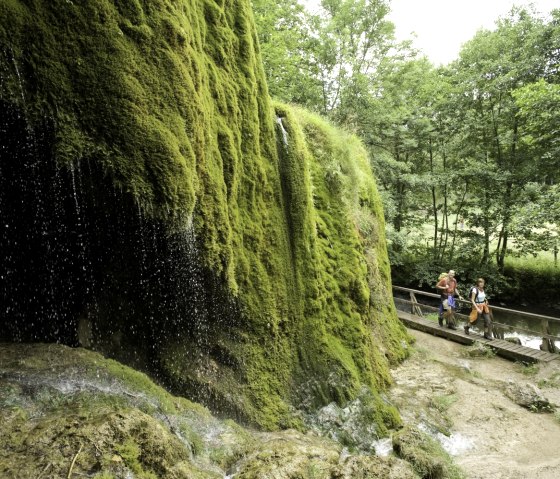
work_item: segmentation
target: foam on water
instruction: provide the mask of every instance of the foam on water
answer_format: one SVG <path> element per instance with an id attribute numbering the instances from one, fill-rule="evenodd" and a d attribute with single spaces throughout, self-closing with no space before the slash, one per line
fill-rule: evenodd
<path id="1" fill-rule="evenodd" d="M 390 438 L 383 438 L 374 442 L 373 445 L 375 452 L 377 456 L 386 457 L 391 454 L 393 450 L 392 439 Z"/>

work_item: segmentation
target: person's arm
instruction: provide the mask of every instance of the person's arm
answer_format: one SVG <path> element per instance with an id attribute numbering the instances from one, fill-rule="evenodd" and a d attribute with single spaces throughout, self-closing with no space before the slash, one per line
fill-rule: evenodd
<path id="1" fill-rule="evenodd" d="M 442 282 L 445 280 L 440 280 L 436 285 L 436 289 L 441 290 L 447 290 L 447 284 L 443 284 L 442 286 Z"/>

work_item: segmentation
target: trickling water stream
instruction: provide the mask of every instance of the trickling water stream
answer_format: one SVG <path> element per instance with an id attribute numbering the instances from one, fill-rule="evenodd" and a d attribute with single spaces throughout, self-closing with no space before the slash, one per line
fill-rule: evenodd
<path id="1" fill-rule="evenodd" d="M 283 122 L 283 118 L 278 116 L 277 118 L 276 116 L 276 122 L 281 132 L 283 145 L 286 149 L 288 146 L 288 134 Z"/>

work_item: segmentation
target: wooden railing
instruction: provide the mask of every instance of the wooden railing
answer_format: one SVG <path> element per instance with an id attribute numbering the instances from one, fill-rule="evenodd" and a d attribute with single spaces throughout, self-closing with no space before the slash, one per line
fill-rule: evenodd
<path id="1" fill-rule="evenodd" d="M 491 305 L 491 310 L 500 312 L 513 314 L 540 322 L 540 328 L 534 330 L 502 323 L 493 320 L 494 335 L 503 340 L 505 331 L 512 330 L 528 333 L 535 336 L 542 337 L 541 349 L 550 352 L 556 352 L 555 341 L 560 341 L 560 337 L 555 335 L 551 334 L 550 325 L 554 323 L 560 324 L 560 318 L 543 315 L 505 308 Z M 397 286 L 394 285 L 392 290 L 404 293 L 408 293 L 410 299 L 396 298 L 400 303 L 410 304 L 410 313 L 419 316 L 423 316 L 423 310 L 434 311 L 439 311 L 439 306 L 437 307 L 418 302 L 417 296 L 439 299 L 439 294 Z M 458 303 L 468 307 L 472 306 L 470 300 L 462 300 L 456 299 Z M 455 316 L 463 319 L 468 320 L 468 316 L 460 313 L 455 313 Z"/>

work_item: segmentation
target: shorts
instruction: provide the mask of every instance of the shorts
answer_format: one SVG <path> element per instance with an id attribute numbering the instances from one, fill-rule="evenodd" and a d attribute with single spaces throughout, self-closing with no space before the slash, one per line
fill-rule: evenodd
<path id="1" fill-rule="evenodd" d="M 443 304 L 444 309 L 450 310 L 456 308 L 456 304 L 454 296 L 450 295 L 449 295 L 446 300 L 444 300 L 442 304 Z"/>

